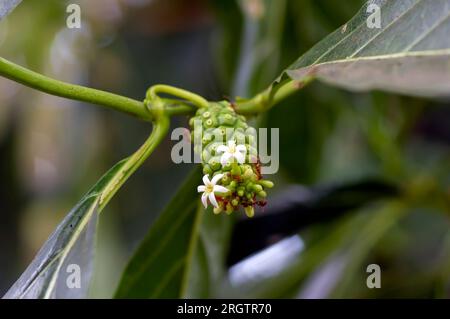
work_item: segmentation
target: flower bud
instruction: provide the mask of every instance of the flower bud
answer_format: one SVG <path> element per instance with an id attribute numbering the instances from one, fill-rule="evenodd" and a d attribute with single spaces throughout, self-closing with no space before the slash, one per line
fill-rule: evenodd
<path id="1" fill-rule="evenodd" d="M 247 206 L 246 208 L 245 206 L 245 211 L 246 215 L 250 218 L 254 216 L 254 208 L 251 206 Z"/>

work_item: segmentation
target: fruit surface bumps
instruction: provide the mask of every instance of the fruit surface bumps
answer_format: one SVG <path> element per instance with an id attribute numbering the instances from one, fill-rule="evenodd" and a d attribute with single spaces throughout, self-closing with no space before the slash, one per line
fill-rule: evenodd
<path id="1" fill-rule="evenodd" d="M 216 196 L 220 207 L 215 209 L 215 214 L 224 211 L 231 214 L 242 206 L 249 217 L 254 216 L 254 205 L 265 206 L 266 189 L 273 186 L 272 182 L 262 179 L 256 141 L 256 130 L 248 125 L 245 117 L 236 113 L 229 102 L 210 103 L 209 107 L 199 108 L 194 117 L 190 118 L 191 138 L 194 144 L 194 150 L 201 159 L 204 174 L 211 178 L 217 174 L 225 174 L 219 183 L 229 189 L 229 193 Z M 236 145 L 243 144 L 247 150 L 244 163 L 240 164 L 234 159 L 224 166 L 220 163 L 221 155 L 216 151 L 218 146 L 227 144 L 229 140 L 234 140 Z"/>

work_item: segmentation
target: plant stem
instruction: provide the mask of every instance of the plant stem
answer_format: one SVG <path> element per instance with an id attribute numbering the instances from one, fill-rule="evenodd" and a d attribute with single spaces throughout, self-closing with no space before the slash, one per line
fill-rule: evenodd
<path id="1" fill-rule="evenodd" d="M 255 114 L 264 112 L 268 110 L 273 106 L 279 103 L 283 100 L 291 95 L 311 82 L 315 78 L 311 77 L 306 77 L 301 81 L 287 80 L 278 84 L 272 85 L 267 89 L 248 100 L 240 100 L 236 101 L 236 108 L 237 113 L 244 114 Z"/>
<path id="2" fill-rule="evenodd" d="M 101 196 L 99 204 L 99 209 L 100 211 L 106 206 L 109 201 L 125 182 L 144 162 L 152 153 L 158 145 L 159 145 L 166 135 L 170 126 L 170 118 L 166 116 L 160 116 L 154 123 L 153 129 L 151 134 L 141 147 L 133 154 L 129 157 L 123 160 L 125 163 L 123 167 L 118 174 L 117 174 L 109 181 L 107 186 L 104 189 Z"/>
<path id="3" fill-rule="evenodd" d="M 183 103 L 178 103 L 172 106 L 166 106 L 165 109 L 165 114 L 170 117 L 172 116 L 181 115 L 192 115 L 195 113 L 195 109 L 196 108 L 191 105 Z"/>
<path id="4" fill-rule="evenodd" d="M 147 92 L 146 101 L 142 102 L 116 94 L 78 85 L 71 84 L 51 78 L 25 68 L 5 59 L 0 57 L 0 75 L 29 87 L 54 95 L 71 99 L 95 104 L 106 107 L 129 114 L 146 121 L 150 121 L 155 120 L 154 113 L 152 110 L 153 104 L 157 99 L 161 105 L 157 107 L 169 116 L 178 115 L 189 115 L 196 111 L 194 107 L 208 107 L 209 102 L 201 96 L 183 89 L 161 84 L 152 86 Z M 313 80 L 312 76 L 299 81 L 288 80 L 272 86 L 248 100 L 238 100 L 236 103 L 236 111 L 241 114 L 255 114 L 265 112 L 274 105 L 280 102 Z M 168 94 L 184 100 L 178 100 L 158 97 L 158 93 Z"/>
<path id="5" fill-rule="evenodd" d="M 114 109 L 134 116 L 141 119 L 148 121 L 152 120 L 152 115 L 146 107 L 143 102 L 139 101 L 119 95 L 99 90 L 72 84 L 50 78 L 20 66 L 0 57 L 0 75 L 27 86 L 50 94 L 75 100 L 92 103 Z"/>
<path id="6" fill-rule="evenodd" d="M 175 96 L 186 100 L 192 103 L 198 107 L 208 107 L 209 105 L 208 101 L 201 96 L 183 89 L 182 89 L 167 85 L 159 84 L 153 86 L 148 89 L 146 96 L 148 100 L 154 100 L 158 97 L 158 93 L 163 93 Z"/>

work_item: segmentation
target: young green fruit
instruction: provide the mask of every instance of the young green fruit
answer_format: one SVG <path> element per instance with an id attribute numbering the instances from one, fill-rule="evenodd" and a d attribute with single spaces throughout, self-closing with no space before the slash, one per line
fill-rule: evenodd
<path id="1" fill-rule="evenodd" d="M 215 207 L 214 212 L 217 214 L 221 212 L 232 213 L 242 207 L 248 217 L 254 217 L 254 206 L 264 206 L 267 189 L 273 187 L 273 183 L 268 180 L 264 180 L 261 175 L 261 169 L 256 144 L 256 130 L 248 125 L 245 117 L 237 114 L 231 104 L 226 101 L 210 103 L 208 107 L 199 108 L 194 117 L 190 118 L 191 136 L 194 146 L 194 150 L 201 159 L 204 175 L 207 176 L 206 182 L 216 176 L 215 182 L 226 188 L 228 192 L 202 194 L 203 204 L 208 200 L 204 198 L 209 197 L 209 202 Z M 201 191 L 214 188 L 200 186 Z"/>

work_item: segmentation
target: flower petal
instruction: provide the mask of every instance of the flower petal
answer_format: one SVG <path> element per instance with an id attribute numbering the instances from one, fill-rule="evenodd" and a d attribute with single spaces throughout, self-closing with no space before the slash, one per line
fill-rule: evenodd
<path id="1" fill-rule="evenodd" d="M 245 155 L 241 153 L 235 153 L 235 155 L 234 156 L 239 164 L 243 164 L 245 161 Z"/>
<path id="2" fill-rule="evenodd" d="M 202 179 L 205 186 L 206 185 L 210 183 L 210 181 L 207 173 L 206 175 L 204 175 Z"/>
<path id="3" fill-rule="evenodd" d="M 229 148 L 228 147 L 224 145 L 221 145 L 217 147 L 216 152 L 219 153 L 228 152 L 229 150 Z"/>
<path id="4" fill-rule="evenodd" d="M 229 140 L 228 143 L 228 147 L 230 148 L 235 147 L 236 143 L 234 140 Z"/>
<path id="5" fill-rule="evenodd" d="M 207 208 L 207 199 L 208 195 L 207 193 L 203 193 L 201 197 L 201 200 L 205 208 Z"/>
<path id="6" fill-rule="evenodd" d="M 234 156 L 230 153 L 226 152 L 227 153 L 224 153 L 221 157 L 220 161 L 222 166 L 225 166 L 228 162 L 231 157 L 232 157 Z"/>
<path id="7" fill-rule="evenodd" d="M 214 207 L 218 207 L 218 204 L 216 200 L 215 196 L 213 192 L 211 192 L 208 196 L 209 199 L 211 203 Z"/>
<path id="8" fill-rule="evenodd" d="M 201 185 L 197 187 L 197 191 L 200 192 L 204 192 L 206 190 L 206 186 L 202 185 Z"/>
<path id="9" fill-rule="evenodd" d="M 223 174 L 218 174 L 216 175 L 212 178 L 211 182 L 213 185 L 217 185 L 215 184 L 225 175 Z"/>
<path id="10" fill-rule="evenodd" d="M 229 189 L 223 186 L 219 185 L 215 185 L 213 189 L 213 192 L 224 193 L 230 192 L 229 191 Z"/>
<path id="11" fill-rule="evenodd" d="M 241 144 L 237 146 L 236 147 L 237 152 L 247 152 L 247 149 L 245 145 Z"/>

